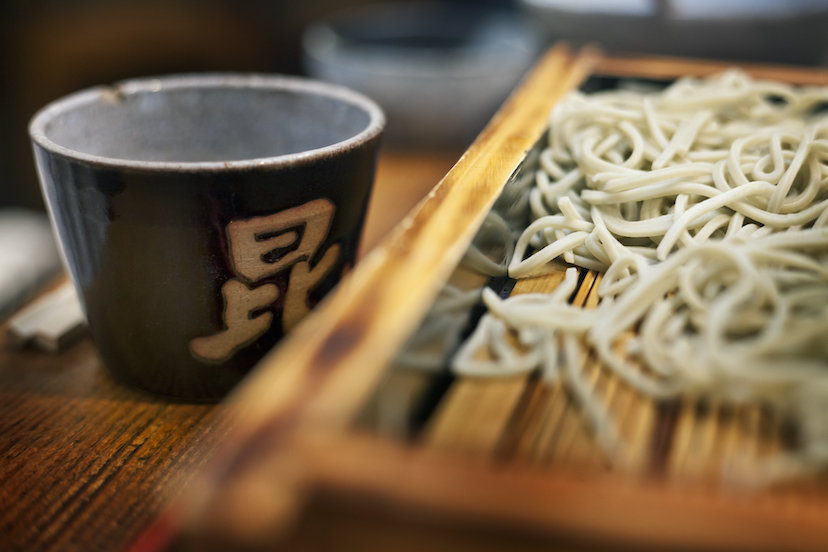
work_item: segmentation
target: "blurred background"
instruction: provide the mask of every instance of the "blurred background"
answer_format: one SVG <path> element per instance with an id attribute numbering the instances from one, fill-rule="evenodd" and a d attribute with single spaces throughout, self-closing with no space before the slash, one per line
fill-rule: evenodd
<path id="1" fill-rule="evenodd" d="M 577 43 L 597 40 L 609 50 L 688 55 L 728 59 L 824 65 L 828 25 L 825 0 L 450 0 L 438 3 L 414 0 L 403 6 L 376 0 L 2 0 L 0 10 L 0 205 L 42 209 L 26 128 L 32 113 L 49 102 L 78 89 L 132 77 L 194 71 L 231 71 L 306 74 L 343 83 L 366 92 L 386 108 L 389 116 L 388 147 L 446 148 L 462 151 L 547 44 L 561 38 Z"/>
<path id="2" fill-rule="evenodd" d="M 379 3 L 373 0 L 3 0 L 0 4 L 0 170 L 0 207 L 9 205 L 42 208 L 27 132 L 28 121 L 35 112 L 49 102 L 79 89 L 132 77 L 195 71 L 229 71 L 303 74 L 301 36 L 309 24 L 332 13 Z M 467 3 L 474 9 L 511 4 L 508 0 L 475 0 Z"/>

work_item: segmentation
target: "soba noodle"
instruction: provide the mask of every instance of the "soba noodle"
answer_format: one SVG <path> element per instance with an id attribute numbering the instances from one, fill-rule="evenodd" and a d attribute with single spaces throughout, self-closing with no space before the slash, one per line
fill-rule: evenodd
<path id="1" fill-rule="evenodd" d="M 578 280 L 573 267 L 555 293 L 519 295 L 503 300 L 488 290 L 482 295 L 489 311 L 453 361 L 456 372 L 490 376 L 540 369 L 546 378 L 564 381 L 584 406 L 598 439 L 609 452 L 624 446 L 607 411 L 578 376 L 587 346 L 605 366 L 643 393 L 659 398 L 691 393 L 737 400 L 764 400 L 799 415 L 804 443 L 792 462 L 797 466 L 828 461 L 828 421 L 807 413 L 828 410 L 828 119 L 818 112 L 828 100 L 828 88 L 799 88 L 755 80 L 733 69 L 710 79 L 681 79 L 662 92 L 649 94 L 617 90 L 587 95 L 576 92 L 557 105 L 550 118 L 549 146 L 542 154 L 529 202 L 533 220 L 518 239 L 507 273 L 515 279 L 543 273 L 555 259 L 604 273 L 597 290 L 602 302 L 590 311 L 566 303 Z"/>

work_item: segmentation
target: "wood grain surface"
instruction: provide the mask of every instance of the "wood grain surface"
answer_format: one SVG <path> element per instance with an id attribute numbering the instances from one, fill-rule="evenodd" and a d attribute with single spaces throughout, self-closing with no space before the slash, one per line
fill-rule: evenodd
<path id="1" fill-rule="evenodd" d="M 0 329 L 0 551 L 53 551 L 117 550 L 124 547 L 188 479 L 189 474 L 202 465 L 226 430 L 219 422 L 221 408 L 199 404 L 176 404 L 127 389 L 112 381 L 104 371 L 88 338 L 56 357 L 35 350 L 11 351 L 6 345 L 6 325 Z"/>
<path id="2" fill-rule="evenodd" d="M 601 74 L 658 79 L 674 79 L 678 74 L 684 76 L 707 77 L 737 65 L 755 78 L 773 80 L 798 85 L 816 85 L 820 86 L 828 84 L 828 70 L 822 68 L 800 67 L 751 63 L 736 63 L 724 61 L 678 58 L 666 56 L 636 55 L 615 55 L 602 58 L 595 65 L 595 74 Z"/>

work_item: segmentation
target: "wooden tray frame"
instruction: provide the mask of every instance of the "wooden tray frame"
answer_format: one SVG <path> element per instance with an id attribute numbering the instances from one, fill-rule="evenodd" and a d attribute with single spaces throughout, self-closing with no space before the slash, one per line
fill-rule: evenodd
<path id="1" fill-rule="evenodd" d="M 550 49 L 450 172 L 380 246 L 359 264 L 331 298 L 263 361 L 230 402 L 239 423 L 215 460 L 134 545 L 135 552 L 156 550 L 271 549 L 290 534 L 311 495 L 325 493 L 404 511 L 425 513 L 447 525 L 469 523 L 497 525 L 565 541 L 625 548 L 748 550 L 825 550 L 828 545 L 828 497 L 799 492 L 792 495 L 730 492 L 596 472 L 574 475 L 570 472 L 529 469 L 436 452 L 352 430 L 352 422 L 406 338 L 410 335 L 461 258 L 510 175 L 545 130 L 551 105 L 591 74 L 669 79 L 684 75 L 706 76 L 735 64 L 653 57 L 606 57 L 590 49 L 574 54 L 563 44 Z M 741 64 L 752 75 L 800 84 L 828 84 L 828 71 Z"/>

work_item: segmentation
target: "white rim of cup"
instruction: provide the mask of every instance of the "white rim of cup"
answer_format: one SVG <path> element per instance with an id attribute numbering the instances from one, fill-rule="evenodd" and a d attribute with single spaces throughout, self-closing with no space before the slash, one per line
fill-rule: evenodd
<path id="1" fill-rule="evenodd" d="M 276 167 L 306 162 L 324 157 L 331 153 L 350 149 L 378 135 L 385 126 L 385 117 L 381 108 L 370 98 L 349 88 L 303 77 L 251 74 L 212 73 L 151 77 L 125 80 L 109 86 L 97 86 L 68 95 L 45 106 L 32 117 L 29 127 L 29 133 L 32 140 L 46 150 L 78 161 L 115 168 L 134 169 L 160 169 L 186 172 L 193 171 L 223 169 L 249 169 L 259 167 Z M 246 87 L 304 92 L 339 100 L 363 109 L 369 116 L 369 123 L 362 131 L 344 140 L 323 147 L 290 154 L 267 157 L 225 161 L 185 162 L 163 161 L 143 161 L 101 156 L 85 153 L 60 145 L 47 137 L 45 131 L 47 125 L 57 116 L 72 110 L 78 106 L 99 101 L 108 94 L 127 94 L 196 87 Z"/>

